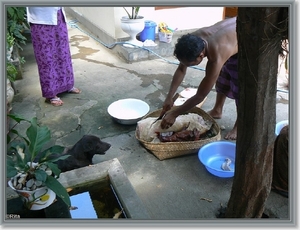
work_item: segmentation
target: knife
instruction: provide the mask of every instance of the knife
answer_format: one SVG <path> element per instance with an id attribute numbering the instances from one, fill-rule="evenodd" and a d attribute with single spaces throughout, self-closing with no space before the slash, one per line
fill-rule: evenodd
<path id="1" fill-rule="evenodd" d="M 151 129 L 152 125 L 163 118 L 165 114 L 163 114 L 159 116 L 150 126 Z M 173 97 L 172 99 L 173 101 L 173 104 L 178 97 L 179 97 L 179 93 L 176 93 Z"/>

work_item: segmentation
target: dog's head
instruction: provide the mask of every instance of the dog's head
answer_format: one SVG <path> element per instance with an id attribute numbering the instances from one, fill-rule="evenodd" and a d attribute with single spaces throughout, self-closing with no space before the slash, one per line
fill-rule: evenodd
<path id="1" fill-rule="evenodd" d="M 106 152 L 111 146 L 109 143 L 102 141 L 101 140 L 99 137 L 92 135 L 84 135 L 81 140 L 81 142 L 83 145 L 83 149 L 85 154 L 90 155 L 88 156 L 93 157 L 95 154 L 104 155 Z"/>

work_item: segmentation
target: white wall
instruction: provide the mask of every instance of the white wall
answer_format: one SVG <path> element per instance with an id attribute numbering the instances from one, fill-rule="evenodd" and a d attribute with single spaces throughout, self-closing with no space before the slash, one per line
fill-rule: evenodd
<path id="1" fill-rule="evenodd" d="M 89 21 L 93 24 L 100 28 L 108 34 L 115 38 L 116 37 L 115 32 L 115 26 L 114 7 L 69 7 L 69 8 L 77 13 L 81 16 Z"/>
<path id="2" fill-rule="evenodd" d="M 141 15 L 145 15 L 147 19 L 154 21 L 158 24 L 160 22 L 164 22 L 168 24 L 172 28 L 178 28 L 178 30 L 187 30 L 192 29 L 199 28 L 211 25 L 221 20 L 223 15 L 223 7 L 183 7 L 170 9 L 156 10 L 155 11 L 153 6 L 152 8 L 141 8 Z"/>
<path id="3" fill-rule="evenodd" d="M 203 27 L 211 25 L 221 20 L 223 16 L 223 7 L 182 7 L 170 9 L 155 10 L 155 7 L 141 7 L 140 10 L 139 15 L 144 16 L 145 20 L 150 20 L 156 22 L 157 24 L 160 22 L 165 22 L 171 28 L 178 28 L 179 31 L 185 30 L 189 30 Z M 127 37 L 129 35 L 122 31 L 120 24 L 120 18 L 126 15 L 125 10 L 121 7 L 69 7 L 76 12 L 99 28 L 104 31 L 109 35 L 116 39 Z"/>

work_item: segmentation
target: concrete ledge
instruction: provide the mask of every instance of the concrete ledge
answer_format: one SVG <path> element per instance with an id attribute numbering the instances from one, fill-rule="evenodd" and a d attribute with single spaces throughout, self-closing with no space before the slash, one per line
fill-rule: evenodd
<path id="1" fill-rule="evenodd" d="M 120 201 L 123 206 L 127 215 L 127 217 L 134 219 L 150 219 L 149 215 L 148 214 L 144 208 L 142 203 L 141 201 L 134 190 L 125 173 L 119 161 L 113 161 L 110 166 L 108 173 L 111 182 Z"/>
<path id="2" fill-rule="evenodd" d="M 126 175 L 120 163 L 116 157 L 114 159 L 93 165 L 70 171 L 61 174 L 59 180 L 65 188 L 71 188 L 80 186 L 84 186 L 86 183 L 90 184 L 94 182 L 98 182 L 109 178 L 111 182 L 119 200 L 120 200 L 122 205 L 125 210 L 127 217 L 135 219 L 150 219 L 150 218 L 143 205 L 140 199 L 137 195 Z"/>
<path id="3" fill-rule="evenodd" d="M 87 184 L 89 184 L 96 182 L 106 181 L 109 179 L 115 191 L 120 202 L 123 207 L 128 218 L 137 219 L 151 219 L 140 199 L 133 188 L 124 171 L 123 168 L 117 158 L 89 166 L 65 172 L 60 174 L 59 182 L 66 188 L 84 187 Z M 6 196 L 7 200 L 19 197 L 12 189 L 8 187 L 6 192 Z"/>
<path id="4" fill-rule="evenodd" d="M 156 46 L 131 48 L 125 47 L 121 44 L 117 45 L 113 48 L 113 52 L 115 53 L 124 60 L 128 63 L 136 62 L 140 61 L 157 59 L 161 57 L 169 57 L 173 55 L 174 48 L 174 44 L 172 43 L 164 43 L 157 41 L 154 42 L 158 45 Z"/>

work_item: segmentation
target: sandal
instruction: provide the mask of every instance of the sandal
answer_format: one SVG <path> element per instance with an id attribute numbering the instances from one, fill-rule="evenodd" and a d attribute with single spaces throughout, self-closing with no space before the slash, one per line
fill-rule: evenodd
<path id="1" fill-rule="evenodd" d="M 50 99 L 48 98 L 44 101 L 47 103 L 49 103 L 54 106 L 62 106 L 63 105 L 63 101 L 58 97 L 55 97 Z"/>
<path id="2" fill-rule="evenodd" d="M 71 88 L 73 89 L 68 90 L 68 93 L 80 94 L 81 92 L 82 91 L 77 88 L 73 87 Z"/>

